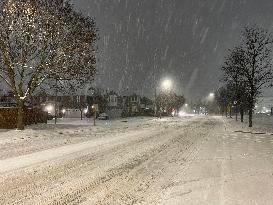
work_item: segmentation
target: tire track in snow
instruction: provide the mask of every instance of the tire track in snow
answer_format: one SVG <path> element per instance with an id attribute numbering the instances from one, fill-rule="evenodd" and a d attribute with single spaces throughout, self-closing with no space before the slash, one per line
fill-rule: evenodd
<path id="1" fill-rule="evenodd" d="M 48 162 L 39 165 L 42 172 L 31 173 L 31 171 L 25 172 L 26 181 L 21 182 L 21 187 L 17 188 L 14 185 L 10 192 L 5 195 L 6 201 L 0 199 L 5 204 L 72 204 L 83 203 L 87 199 L 82 196 L 99 187 L 102 187 L 112 180 L 122 177 L 127 180 L 131 172 L 146 163 L 152 162 L 150 161 L 165 152 L 175 144 L 180 142 L 175 140 L 179 139 L 186 129 L 193 129 L 192 125 L 200 122 L 200 120 L 193 120 L 176 129 L 170 128 L 144 133 L 143 136 L 127 139 L 119 144 L 114 145 L 110 143 L 103 149 L 95 150 L 94 153 L 87 151 L 75 153 L 76 157 L 68 155 L 63 157 L 62 161 Z M 14 180 L 20 180 L 15 175 Z M 105 165 L 109 160 L 110 166 Z M 141 149 L 148 145 L 145 150 Z M 113 160 L 118 157 L 120 159 Z M 103 165 L 107 166 L 103 169 Z M 22 173 L 27 170 L 25 168 Z M 25 182 L 29 179 L 29 183 Z M 181 130 L 181 133 L 176 133 Z M 34 168 L 38 165 L 33 165 Z M 9 185 L 6 180 L 6 185 Z M 101 166 L 100 168 L 95 166 Z M 93 173 L 99 173 L 96 175 Z M 113 159 L 111 159 L 111 154 Z"/>

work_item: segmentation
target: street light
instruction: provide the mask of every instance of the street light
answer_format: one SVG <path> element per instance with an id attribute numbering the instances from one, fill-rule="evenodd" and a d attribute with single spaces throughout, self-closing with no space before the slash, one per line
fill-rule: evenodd
<path id="1" fill-rule="evenodd" d="M 52 105 L 47 105 L 45 108 L 48 113 L 52 113 L 53 109 L 54 109 Z"/>
<path id="2" fill-rule="evenodd" d="M 163 80 L 161 84 L 162 89 L 166 90 L 170 90 L 172 86 L 172 84 L 173 84 L 171 79 L 166 78 L 166 79 Z"/>
<path id="3" fill-rule="evenodd" d="M 173 83 L 171 79 L 167 78 L 166 78 L 162 80 L 160 86 L 162 90 L 166 91 L 170 91 L 172 87 L 172 85 Z M 157 96 L 157 86 L 155 86 L 155 94 L 154 92 L 155 96 L 155 102 L 154 113 L 156 117 L 157 114 L 157 104 L 156 106 L 157 102 L 156 104 Z M 161 117 L 161 112 L 160 114 L 160 119 Z"/>
<path id="4" fill-rule="evenodd" d="M 207 98 L 208 101 L 214 101 L 215 97 L 215 93 L 211 92 L 211 94 L 210 92 Z"/>
<path id="5" fill-rule="evenodd" d="M 166 91 L 170 91 L 170 90 L 172 87 L 173 83 L 171 79 L 167 78 L 164 78 L 166 79 L 162 80 L 160 85 L 161 89 Z M 156 103 L 157 97 L 157 89 L 158 87 L 155 79 L 154 86 L 155 84 L 154 91 L 154 114 L 156 117 L 157 113 L 157 107 Z"/>

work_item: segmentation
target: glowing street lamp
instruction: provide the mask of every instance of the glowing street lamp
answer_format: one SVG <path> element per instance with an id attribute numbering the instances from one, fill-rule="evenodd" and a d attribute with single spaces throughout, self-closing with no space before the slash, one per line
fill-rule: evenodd
<path id="1" fill-rule="evenodd" d="M 52 113 L 53 109 L 54 109 L 52 105 L 47 105 L 46 108 L 45 108 L 48 113 Z"/>
<path id="2" fill-rule="evenodd" d="M 207 100 L 209 101 L 213 101 L 215 98 L 215 93 L 212 92 L 208 95 Z"/>
<path id="3" fill-rule="evenodd" d="M 162 89 L 166 90 L 170 90 L 172 86 L 173 83 L 172 80 L 167 78 L 168 79 L 164 79 L 161 84 Z"/>

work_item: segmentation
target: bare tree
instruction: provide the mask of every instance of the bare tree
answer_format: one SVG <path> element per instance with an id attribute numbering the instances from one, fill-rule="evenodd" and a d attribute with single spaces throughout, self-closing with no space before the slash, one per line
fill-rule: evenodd
<path id="1" fill-rule="evenodd" d="M 78 84 L 92 79 L 95 72 L 95 42 L 97 38 L 97 31 L 94 20 L 79 13 L 72 10 L 72 5 L 63 0 L 4 0 L 0 2 L 0 77 L 8 86 L 13 93 L 18 105 L 18 121 L 17 125 L 18 129 L 23 129 L 24 125 L 23 116 L 24 116 L 23 109 L 25 101 L 31 97 L 37 88 L 46 81 L 52 79 L 66 79 Z"/>
<path id="2" fill-rule="evenodd" d="M 272 42 L 272 38 L 271 33 L 264 29 L 256 26 L 249 27 L 245 27 L 245 28 L 242 34 L 242 43 L 238 46 L 233 49 L 227 57 L 224 66 L 221 68 L 224 72 L 224 80 L 229 84 L 231 84 L 230 89 L 232 89 L 234 93 L 234 99 L 236 102 L 236 106 L 240 104 L 241 120 L 243 120 L 243 109 L 247 106 L 249 114 L 249 127 L 252 127 L 253 123 L 253 110 L 258 97 L 260 96 L 264 87 L 272 85 L 273 76 L 271 50 Z M 238 107 L 236 107 L 236 114 L 238 109 Z M 237 120 L 237 114 L 236 115 Z"/>
<path id="3" fill-rule="evenodd" d="M 245 64 L 242 64 L 242 59 L 244 59 L 244 50 L 240 47 L 236 47 L 232 50 L 230 50 L 230 52 L 226 58 L 226 59 L 223 66 L 222 67 L 222 71 L 224 72 L 224 76 L 222 80 L 227 84 L 226 89 L 229 89 L 229 95 L 229 100 L 233 100 L 230 103 L 235 105 L 235 111 L 236 121 L 238 121 L 238 113 L 239 107 L 242 108 L 243 99 L 242 101 L 241 96 L 242 95 L 244 95 L 243 91 L 245 90 L 243 86 L 245 86 L 245 83 L 243 83 L 244 78 L 243 77 L 243 72 Z M 228 91 L 226 91 L 226 95 L 227 93 Z"/>
<path id="4" fill-rule="evenodd" d="M 241 74 L 243 78 L 248 98 L 249 108 L 249 127 L 252 127 L 253 110 L 258 97 L 259 97 L 262 92 L 262 89 L 266 86 L 271 85 L 273 77 L 272 62 L 272 53 L 271 49 L 272 43 L 272 38 L 271 33 L 264 29 L 256 26 L 246 27 L 245 28 L 242 35 L 243 39 L 242 47 L 243 53 L 243 58 L 241 58 L 242 72 Z"/>

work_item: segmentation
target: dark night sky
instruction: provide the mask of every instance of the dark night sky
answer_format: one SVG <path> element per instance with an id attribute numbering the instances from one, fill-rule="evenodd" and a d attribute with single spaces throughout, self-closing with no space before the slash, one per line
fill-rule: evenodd
<path id="1" fill-rule="evenodd" d="M 256 23 L 272 30 L 273 26 L 273 0 L 267 0 L 72 0 L 76 7 L 88 15 L 95 17 L 100 34 L 97 69 L 99 74 L 95 82 L 97 86 L 118 91 L 122 93 L 127 89 L 131 92 L 151 96 L 153 91 L 155 75 L 158 83 L 162 78 L 167 77 L 172 78 L 175 83 L 175 88 L 177 92 L 185 94 L 188 99 L 197 99 L 203 97 L 218 87 L 219 68 L 228 49 L 233 47 L 240 39 L 240 33 L 244 25 Z"/>

